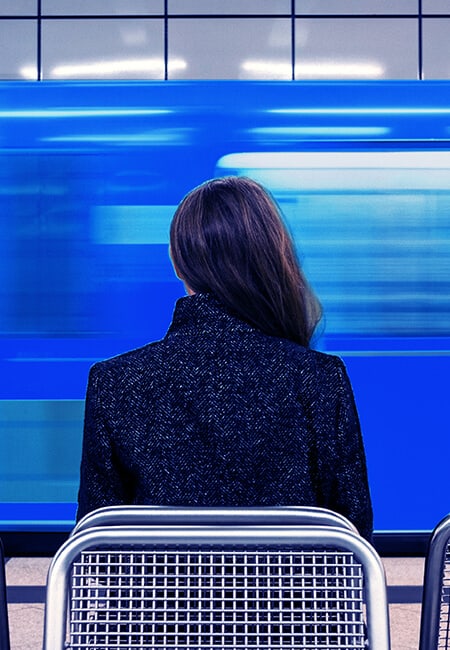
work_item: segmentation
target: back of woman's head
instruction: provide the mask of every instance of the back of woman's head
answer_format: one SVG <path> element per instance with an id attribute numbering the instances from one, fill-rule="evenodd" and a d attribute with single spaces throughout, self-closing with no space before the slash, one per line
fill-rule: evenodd
<path id="1" fill-rule="evenodd" d="M 249 178 L 231 176 L 208 181 L 187 194 L 177 208 L 170 229 L 171 256 L 177 273 L 193 291 L 210 293 L 244 320 L 270 335 L 282 337 L 295 341 L 307 347 L 321 315 L 321 309 L 299 266 L 291 239 L 284 225 L 277 204 L 263 187 Z"/>

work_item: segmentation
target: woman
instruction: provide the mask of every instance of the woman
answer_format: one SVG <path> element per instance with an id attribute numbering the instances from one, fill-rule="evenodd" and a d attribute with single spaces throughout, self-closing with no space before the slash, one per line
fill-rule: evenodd
<path id="1" fill-rule="evenodd" d="M 274 200 L 259 184 L 247 178 L 227 177 L 206 182 L 185 196 L 175 213 L 170 230 L 170 251 L 173 264 L 189 295 L 177 301 L 172 322 L 164 339 L 98 364 L 91 369 L 87 392 L 78 517 L 102 505 L 139 504 L 214 506 L 316 505 L 329 508 L 347 516 L 367 539 L 372 535 L 372 513 L 363 444 L 352 389 L 341 359 L 309 349 L 310 340 L 321 315 L 320 307 L 299 267 L 292 244 Z"/>

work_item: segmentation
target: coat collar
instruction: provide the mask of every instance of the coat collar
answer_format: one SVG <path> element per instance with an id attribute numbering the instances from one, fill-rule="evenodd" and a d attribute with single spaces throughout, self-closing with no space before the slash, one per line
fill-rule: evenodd
<path id="1" fill-rule="evenodd" d="M 183 328 L 190 327 L 199 328 L 204 331 L 208 329 L 214 330 L 230 328 L 243 331 L 255 331 L 255 328 L 243 321 L 211 294 L 207 293 L 198 293 L 183 297 L 177 300 L 174 311 L 172 321 L 167 334 L 171 334 Z"/>

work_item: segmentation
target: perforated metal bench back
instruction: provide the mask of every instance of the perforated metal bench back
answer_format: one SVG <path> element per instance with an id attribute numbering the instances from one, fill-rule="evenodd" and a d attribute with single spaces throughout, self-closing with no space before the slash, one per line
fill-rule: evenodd
<path id="1" fill-rule="evenodd" d="M 118 648 L 158 650 L 255 649 L 286 649 L 361 650 L 369 644 L 370 650 L 389 650 L 389 624 L 384 571 L 380 558 L 368 543 L 352 531 L 326 526 L 227 526 L 107 526 L 81 531 L 65 542 L 55 555 L 49 568 L 44 628 L 44 650 L 61 650 L 69 644 L 72 650 L 113 650 Z"/>
<path id="2" fill-rule="evenodd" d="M 440 604 L 439 630 L 438 643 L 438 648 L 450 649 L 450 543 L 448 543 L 446 547 L 443 569 Z"/>
<path id="3" fill-rule="evenodd" d="M 443 650 L 450 649 L 450 514 L 440 521 L 435 528 L 431 537 L 425 564 L 424 584 L 421 614 L 420 637 L 419 650 Z"/>
<path id="4" fill-rule="evenodd" d="M 187 649 L 236 648 L 330 648 L 364 648 L 366 640 L 362 566 L 352 553 L 330 549 L 267 548 L 242 546 L 198 546 L 168 545 L 154 548 L 136 546 L 83 552 L 73 564 L 70 611 L 70 646 L 73 650 L 109 648 Z"/>

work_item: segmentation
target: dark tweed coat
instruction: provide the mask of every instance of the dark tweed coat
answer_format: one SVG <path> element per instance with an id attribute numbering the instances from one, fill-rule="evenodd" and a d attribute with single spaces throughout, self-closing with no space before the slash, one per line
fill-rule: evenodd
<path id="1" fill-rule="evenodd" d="M 135 504 L 231 506 L 316 505 L 327 507 L 348 517 L 365 537 L 371 538 L 372 514 L 363 444 L 351 387 L 342 361 L 337 357 L 306 349 L 285 339 L 268 336 L 232 315 L 209 294 L 197 294 L 177 301 L 172 323 L 164 339 L 92 366 L 87 391 L 78 517 L 98 507 L 115 504 Z"/>

